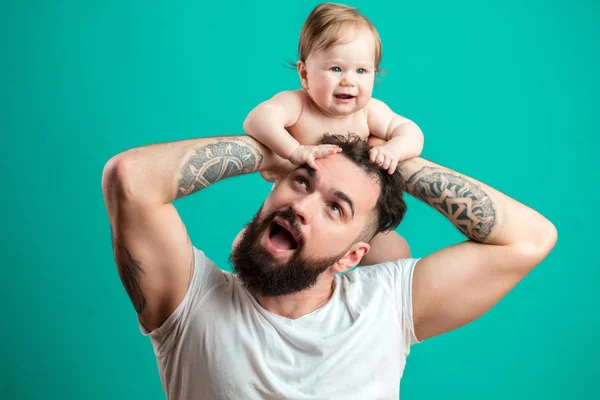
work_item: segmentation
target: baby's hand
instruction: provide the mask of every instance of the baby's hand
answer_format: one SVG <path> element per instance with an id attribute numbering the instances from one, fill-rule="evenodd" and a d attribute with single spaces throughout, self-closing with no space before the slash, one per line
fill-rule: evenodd
<path id="1" fill-rule="evenodd" d="M 290 162 L 297 166 L 305 164 L 316 170 L 318 169 L 315 162 L 316 159 L 321 158 L 337 153 L 341 152 L 342 149 L 335 145 L 299 145 L 296 149 L 292 154 L 289 159 Z"/>
<path id="2" fill-rule="evenodd" d="M 388 174 L 393 174 L 396 170 L 399 161 L 399 157 L 396 154 L 392 146 L 386 145 L 382 145 L 380 146 L 376 146 L 370 149 L 369 154 L 370 160 L 381 167 L 382 169 L 387 170 Z"/>

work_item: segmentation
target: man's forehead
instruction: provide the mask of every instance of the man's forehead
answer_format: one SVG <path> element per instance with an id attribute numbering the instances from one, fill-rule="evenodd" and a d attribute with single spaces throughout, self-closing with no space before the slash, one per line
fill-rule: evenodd
<path id="1" fill-rule="evenodd" d="M 337 154 L 316 160 L 316 163 L 319 168 L 315 173 L 315 177 L 324 185 L 333 190 L 341 191 L 351 198 L 358 210 L 369 211 L 374 207 L 377 201 L 379 193 L 379 186 L 375 178 L 369 175 L 361 168 L 342 154 Z"/>

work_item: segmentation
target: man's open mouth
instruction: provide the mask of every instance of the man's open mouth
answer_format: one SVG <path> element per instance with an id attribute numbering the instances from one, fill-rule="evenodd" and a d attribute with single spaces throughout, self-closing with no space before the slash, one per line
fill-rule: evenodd
<path id="1" fill-rule="evenodd" d="M 269 229 L 269 239 L 274 247 L 280 250 L 295 250 L 298 246 L 298 241 L 289 229 L 291 229 L 283 225 L 287 225 L 286 224 L 275 220 L 270 223 Z"/>

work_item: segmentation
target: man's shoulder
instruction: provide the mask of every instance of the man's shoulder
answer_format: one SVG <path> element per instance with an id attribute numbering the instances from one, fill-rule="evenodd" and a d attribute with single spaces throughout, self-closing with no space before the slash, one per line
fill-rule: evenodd
<path id="1" fill-rule="evenodd" d="M 359 276 L 366 277 L 377 277 L 381 275 L 389 274 L 391 272 L 401 270 L 407 268 L 412 268 L 421 258 L 404 258 L 391 261 L 385 262 L 373 265 L 363 266 L 359 266 L 345 273 L 344 275 L 354 274 Z"/>
<path id="2" fill-rule="evenodd" d="M 358 267 L 341 275 L 350 284 L 364 284 L 381 285 L 392 288 L 404 277 L 410 278 L 415 266 L 419 260 L 418 258 L 406 258 L 374 265 Z"/>

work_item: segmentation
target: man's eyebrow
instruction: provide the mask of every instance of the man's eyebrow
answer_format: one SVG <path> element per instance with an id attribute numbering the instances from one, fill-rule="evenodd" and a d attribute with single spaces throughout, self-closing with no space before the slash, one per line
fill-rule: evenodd
<path id="1" fill-rule="evenodd" d="M 355 212 L 354 203 L 348 195 L 342 191 L 338 190 L 334 190 L 333 195 L 343 202 L 347 203 L 351 210 L 352 214 L 352 218 L 354 218 Z M 306 164 L 303 164 L 296 169 L 299 170 L 305 170 L 312 179 L 317 179 L 317 172 L 313 168 Z"/>
<path id="2" fill-rule="evenodd" d="M 332 193 L 342 201 L 347 203 L 349 206 L 352 212 L 352 218 L 354 218 L 355 211 L 353 202 L 352 201 L 348 195 L 343 192 L 339 190 L 337 190 Z"/>
<path id="3" fill-rule="evenodd" d="M 307 164 L 303 164 L 297 168 L 297 170 L 302 169 L 306 170 L 306 171 L 312 179 L 316 177 L 316 171 L 311 167 Z"/>

